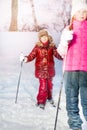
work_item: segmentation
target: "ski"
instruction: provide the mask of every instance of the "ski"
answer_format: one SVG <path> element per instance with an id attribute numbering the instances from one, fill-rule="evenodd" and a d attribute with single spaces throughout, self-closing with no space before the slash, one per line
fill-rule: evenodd
<path id="1" fill-rule="evenodd" d="M 50 104 L 53 106 L 51 107 L 56 107 L 56 105 L 54 104 Z"/>
<path id="2" fill-rule="evenodd" d="M 48 99 L 48 103 L 53 107 L 57 107 L 56 106 L 53 99 L 49 100 Z"/>
<path id="3" fill-rule="evenodd" d="M 55 103 L 50 103 L 49 101 L 49 103 L 52 107 L 56 107 Z"/>
<path id="4" fill-rule="evenodd" d="M 43 110 L 45 109 L 45 105 L 41 104 L 37 105 L 39 104 L 36 104 L 37 107 Z"/>

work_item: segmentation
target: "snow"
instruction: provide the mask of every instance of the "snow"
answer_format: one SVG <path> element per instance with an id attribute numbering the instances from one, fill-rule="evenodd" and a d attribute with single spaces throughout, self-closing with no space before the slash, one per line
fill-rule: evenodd
<path id="1" fill-rule="evenodd" d="M 36 41 L 37 41 L 37 32 L 19 32 L 21 33 L 15 32 L 8 32 L 3 32 L 8 30 L 10 24 L 11 14 L 11 0 L 0 0 L 0 18 L 1 16 L 0 25 L 0 78 L 0 130 L 50 130 L 54 130 L 54 126 L 55 122 L 57 107 L 52 107 L 47 101 L 46 105 L 45 110 L 43 110 L 36 106 L 36 98 L 39 84 L 38 79 L 35 78 L 34 73 L 34 61 L 33 61 L 28 64 L 23 64 L 22 73 L 20 83 L 17 103 L 15 103 L 15 101 L 17 89 L 18 80 L 21 67 L 20 64 L 19 57 L 21 52 L 23 52 L 25 56 L 26 54 L 30 53 L 30 52 L 34 46 Z M 71 1 L 69 0 L 60 0 L 62 1 L 54 0 L 43 0 L 45 1 L 38 0 L 34 0 L 35 10 L 35 12 L 39 25 L 50 27 L 48 29 L 49 33 L 53 36 L 53 38 L 56 45 L 57 47 L 59 43 L 60 34 L 65 22 L 67 25 L 67 22 L 70 16 L 70 5 Z M 18 14 L 18 24 L 19 30 L 22 30 L 23 26 L 26 25 L 30 27 L 31 27 L 34 21 L 33 22 L 32 11 L 29 2 L 29 0 L 18 0 L 19 11 Z M 64 88 L 63 88 L 61 97 L 60 108 L 58 115 L 57 128 L 57 130 L 69 130 L 67 122 L 66 104 L 65 97 Z M 53 90 L 53 96 L 56 106 L 58 101 L 59 92 L 61 84 L 62 76 L 62 62 L 55 59 L 55 63 L 56 75 L 53 80 L 54 87 Z M 87 123 L 84 119 L 82 113 L 82 109 L 80 113 L 84 122 L 83 126 L 83 130 L 87 130 Z M 80 108 L 81 110 L 81 105 Z"/>
<path id="2" fill-rule="evenodd" d="M 37 21 L 38 25 L 42 28 L 44 27 L 45 28 L 55 29 L 58 32 L 62 30 L 64 26 L 65 22 L 67 25 L 68 21 L 69 17 L 70 17 L 71 1 L 69 0 L 60 0 L 62 1 L 58 0 L 33 0 L 34 7 L 35 13 L 35 14 Z M 33 16 L 32 12 L 32 8 L 31 5 L 30 0 L 18 0 L 18 20 L 17 18 L 18 26 L 18 31 L 32 31 L 35 25 Z M 0 18 L 1 16 L 0 23 L 0 32 L 7 31 L 9 31 L 9 28 L 11 20 L 11 4 L 12 0 L 0 0 Z"/>
<path id="3" fill-rule="evenodd" d="M 50 130 L 54 130 L 54 126 L 55 122 L 56 114 L 57 107 L 52 107 L 49 103 L 49 102 L 46 103 L 45 110 L 43 110 L 36 106 L 36 98 L 38 90 L 39 82 L 38 84 L 38 79 L 35 78 L 34 73 L 34 61 L 31 62 L 27 64 L 23 64 L 22 72 L 19 89 L 18 98 L 17 103 L 15 103 L 15 99 L 16 95 L 18 80 L 21 67 L 20 65 L 19 56 L 21 52 L 21 50 L 24 54 L 28 54 L 32 49 L 37 39 L 37 33 L 33 32 L 27 33 L 0 33 L 0 47 L 1 45 L 0 52 L 0 130 Z M 57 128 L 57 130 L 69 130 L 67 122 L 67 115 L 65 105 L 66 107 L 64 88 L 63 88 L 61 97 L 60 108 L 58 115 Z M 55 59 L 56 76 L 54 77 L 53 82 L 54 86 L 53 91 L 53 96 L 56 106 L 57 106 L 58 99 L 59 93 L 62 77 L 62 62 Z M 83 130 L 87 130 L 87 121 L 86 123 L 83 117 L 82 112 L 80 112 L 83 120 L 84 122 L 83 126 Z M 56 42 L 57 45 L 57 35 L 55 35 L 54 39 Z"/>
<path id="4" fill-rule="evenodd" d="M 11 6 L 11 0 L 7 0 L 3 1 L 5 0 L 0 0 L 0 18 L 1 16 L 0 23 L 0 31 L 4 31 L 7 30 L 7 29 L 10 24 L 11 11 L 10 13 Z"/>

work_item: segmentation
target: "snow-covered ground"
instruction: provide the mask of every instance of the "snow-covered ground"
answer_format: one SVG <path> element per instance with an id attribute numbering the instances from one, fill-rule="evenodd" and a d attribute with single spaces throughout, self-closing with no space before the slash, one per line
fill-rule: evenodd
<path id="1" fill-rule="evenodd" d="M 53 107 L 47 102 L 44 110 L 41 109 L 36 106 L 36 98 L 38 90 L 39 82 L 38 84 L 38 79 L 35 78 L 34 73 L 34 61 L 31 61 L 33 62 L 27 64 L 23 64 L 21 80 L 19 88 L 19 91 L 17 103 L 15 105 L 15 100 L 19 75 L 21 66 L 20 65 L 19 56 L 21 51 L 25 52 L 24 53 L 24 54 L 28 54 L 32 49 L 34 45 L 37 38 L 37 37 L 36 33 L 0 33 L 0 47 L 1 45 L 0 52 L 0 130 L 50 130 L 54 130 L 54 126 L 55 122 L 56 114 L 57 107 Z M 65 96 L 64 92 L 64 88 L 63 87 L 61 98 L 60 106 L 61 110 L 59 110 L 57 125 L 57 130 L 69 130 L 67 122 L 67 115 L 65 106 L 66 106 Z M 60 87 L 61 86 L 62 74 L 62 62 L 61 62 L 56 59 L 55 60 L 56 76 L 54 77 L 53 82 L 54 86 L 53 91 L 53 95 L 56 106 L 57 105 Z M 87 123 L 84 119 L 81 111 L 81 115 L 84 121 L 83 128 L 83 130 L 87 130 Z M 55 36 L 55 41 L 57 41 L 57 39 Z"/>
<path id="2" fill-rule="evenodd" d="M 19 61 L 16 65 L 13 61 L 13 63 L 8 63 L 8 61 L 2 61 L 1 65 L 0 80 L 0 92 L 1 90 L 0 97 L 0 108 L 1 118 L 0 125 L 2 129 L 3 130 L 19 130 L 21 127 L 21 130 L 53 130 L 55 121 L 56 111 L 56 107 L 53 107 L 47 102 L 45 109 L 46 110 L 41 110 L 41 109 L 35 106 L 36 102 L 36 97 L 38 89 L 38 80 L 36 79 L 35 78 L 33 73 L 34 68 L 30 67 L 34 64 L 30 65 L 25 65 L 24 63 L 23 68 L 22 75 L 20 85 L 19 93 L 18 97 L 17 104 L 15 104 L 15 99 L 17 87 L 17 85 L 19 74 L 20 69 L 20 65 Z M 62 130 L 67 127 L 67 123 L 66 121 L 67 117 L 66 115 L 65 106 L 64 95 L 62 95 L 61 102 L 61 109 L 59 112 L 58 128 L 62 128 L 60 129 Z M 57 104 L 58 98 L 59 89 L 60 85 L 61 77 L 59 73 L 59 76 L 57 75 L 54 80 L 54 89 L 53 93 L 55 102 L 55 104 Z M 31 70 L 32 68 L 33 70 Z"/>

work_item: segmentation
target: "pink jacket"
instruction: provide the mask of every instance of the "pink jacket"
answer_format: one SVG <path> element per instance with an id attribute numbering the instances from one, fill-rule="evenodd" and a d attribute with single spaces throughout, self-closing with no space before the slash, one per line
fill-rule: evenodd
<path id="1" fill-rule="evenodd" d="M 68 51 L 65 59 L 65 67 L 64 69 L 69 71 L 73 71 L 78 70 L 87 71 L 87 20 L 81 22 L 79 21 L 74 21 L 73 24 L 73 30 L 74 34 L 73 35 L 73 39 L 69 45 Z"/>

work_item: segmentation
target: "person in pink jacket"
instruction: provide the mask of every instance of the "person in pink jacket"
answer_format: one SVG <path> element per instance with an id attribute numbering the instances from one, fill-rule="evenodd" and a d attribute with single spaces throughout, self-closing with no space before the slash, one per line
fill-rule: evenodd
<path id="1" fill-rule="evenodd" d="M 85 1 L 82 2 L 78 1 L 79 2 L 74 4 L 72 8 L 71 15 L 72 20 L 70 25 L 65 28 L 62 33 L 60 43 L 58 47 L 58 51 L 59 53 L 64 59 L 63 69 L 64 73 L 64 84 L 66 96 L 66 108 L 68 117 L 68 121 L 69 127 L 73 130 L 82 130 L 82 124 L 83 122 L 80 116 L 79 109 L 79 95 L 80 93 L 81 104 L 83 112 L 84 117 L 87 122 L 87 2 Z"/>
<path id="2" fill-rule="evenodd" d="M 62 60 L 62 59 L 58 52 L 57 53 L 57 49 L 54 43 L 53 44 L 53 40 L 52 38 L 48 33 L 46 30 L 40 30 L 38 34 L 38 38 L 39 38 L 38 42 L 36 42 L 36 44 L 32 50 L 31 53 L 26 56 L 22 57 L 21 60 L 25 60 L 23 61 L 27 63 L 35 59 L 35 77 L 39 79 L 39 83 L 40 83 L 38 92 L 37 97 L 37 104 L 40 108 L 44 109 L 45 107 L 46 102 L 47 100 L 52 104 L 54 104 L 53 98 L 52 94 L 53 86 L 52 80 L 55 75 L 55 66 L 54 57 L 55 57 L 60 60 Z"/>

